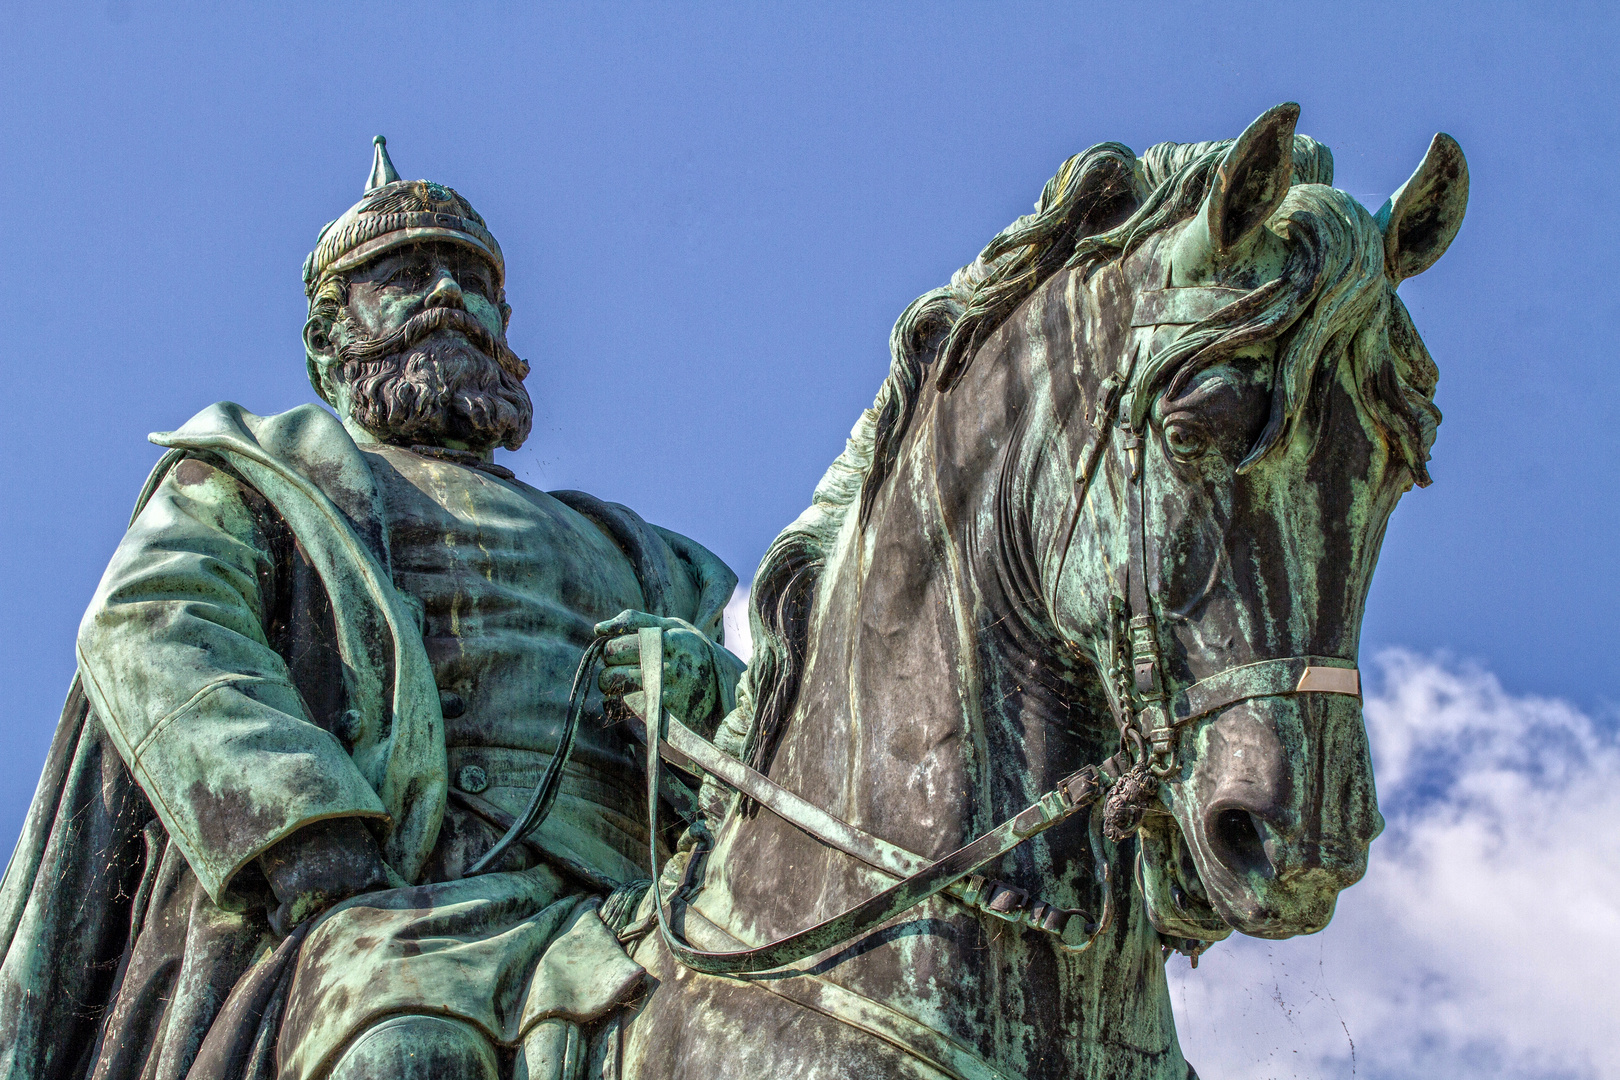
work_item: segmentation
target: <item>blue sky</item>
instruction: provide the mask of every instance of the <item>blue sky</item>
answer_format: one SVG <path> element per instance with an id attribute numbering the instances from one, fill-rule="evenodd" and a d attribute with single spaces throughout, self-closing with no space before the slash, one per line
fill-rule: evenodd
<path id="1" fill-rule="evenodd" d="M 302 371 L 300 264 L 321 226 L 359 197 L 373 134 L 386 133 L 400 173 L 455 185 L 487 219 L 508 254 L 513 346 L 534 364 L 535 434 L 507 463 L 538 487 L 583 487 L 702 540 L 747 577 L 772 535 L 797 513 L 886 370 L 888 328 L 911 298 L 939 284 L 1032 202 L 1062 159 L 1094 143 L 1228 138 L 1277 101 L 1301 102 L 1301 129 L 1334 148 L 1338 186 L 1375 206 L 1411 173 L 1434 131 L 1449 131 L 1468 153 L 1473 181 L 1468 220 L 1445 259 L 1401 290 L 1441 369 L 1434 487 L 1408 495 L 1393 519 L 1370 601 L 1363 651 L 1403 648 L 1474 673 L 1517 701 L 1562 698 L 1605 740 L 1615 732 L 1617 407 L 1615 253 L 1619 17 L 1600 4 L 863 4 L 840 7 L 668 5 L 168 5 L 112 0 L 93 5 L 0 5 L 0 186 L 10 207 L 0 279 L 6 424 L 0 431 L 6 543 L 0 546 L 0 660 L 11 720 L 0 728 L 0 836 L 16 835 L 72 668 L 73 631 L 156 452 L 143 438 L 222 398 L 268 413 L 312 399 Z"/>

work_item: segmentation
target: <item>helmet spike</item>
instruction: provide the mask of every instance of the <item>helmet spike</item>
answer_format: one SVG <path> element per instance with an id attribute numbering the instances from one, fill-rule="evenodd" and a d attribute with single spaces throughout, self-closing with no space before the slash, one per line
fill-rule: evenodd
<path id="1" fill-rule="evenodd" d="M 387 184 L 399 181 L 400 177 L 393 165 L 386 150 L 386 138 L 379 134 L 373 139 L 375 148 L 373 165 L 365 190 L 366 194 Z"/>

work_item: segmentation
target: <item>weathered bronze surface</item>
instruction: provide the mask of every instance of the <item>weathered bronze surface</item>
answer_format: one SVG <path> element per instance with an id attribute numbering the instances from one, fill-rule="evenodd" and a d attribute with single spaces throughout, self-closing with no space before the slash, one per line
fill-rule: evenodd
<path id="1" fill-rule="evenodd" d="M 646 827 L 633 744 L 602 720 L 602 694 L 594 693 L 545 824 L 484 875 L 465 874 L 520 811 L 556 747 L 574 666 L 600 623 L 630 608 L 622 634 L 649 620 L 669 629 L 672 703 L 711 728 L 731 707 L 740 663 L 718 646 L 720 616 L 737 578 L 701 546 L 581 492 L 539 493 L 491 459 L 495 446 L 517 447 L 530 430 L 527 366 L 507 345 L 503 254 L 466 199 L 436 183 L 400 181 L 380 144 L 362 202 L 325 230 L 304 271 L 311 312 L 305 335 L 312 384 L 342 419 L 313 405 L 265 418 L 224 402 L 154 441 L 168 446 L 80 627 L 78 676 L 0 899 L 0 1074 L 7 1077 L 478 1076 L 488 1066 L 561 1076 L 563 1051 L 643 982 L 598 912 L 603 895 L 646 876 Z"/>
<path id="2" fill-rule="evenodd" d="M 896 323 L 891 373 L 802 516 L 773 543 L 753 585 L 754 660 L 745 675 L 718 642 L 719 614 L 735 578 L 700 546 L 581 493 L 534 491 L 491 460 L 528 435 L 527 365 L 505 344 L 504 256 L 481 218 L 450 188 L 399 180 L 380 145 L 364 200 L 324 231 L 305 268 L 310 379 L 342 421 L 313 405 L 269 418 L 219 404 L 175 431 L 81 628 L 77 679 L 0 899 L 0 1077 L 1183 1077 L 1162 964 L 1239 931 L 1276 938 L 1321 929 L 1380 829 L 1355 670 L 1361 612 L 1388 516 L 1408 487 L 1426 484 L 1436 372 L 1394 289 L 1440 257 L 1462 221 L 1468 178 L 1460 149 L 1439 135 L 1411 181 L 1375 216 L 1332 186 L 1332 155 L 1294 130 L 1298 107 L 1283 105 L 1226 143 L 1098 146 L 1065 162 L 1035 207 Z M 772 964 L 703 960 L 795 936 L 968 844 L 1008 851 L 875 928 L 836 921 Z M 575 665 L 594 639 L 606 661 L 569 753 L 558 753 Z M 644 680 L 668 711 L 669 771 L 647 760 Z M 473 873 L 514 820 L 551 802 L 537 832 Z M 686 817 L 685 828 L 648 830 L 648 786 Z"/>
<path id="3" fill-rule="evenodd" d="M 773 545 L 753 583 L 754 657 L 718 742 L 825 811 L 904 850 L 935 859 L 1012 818 L 1086 764 L 1118 764 L 1104 802 L 1041 833 L 983 871 L 989 892 L 934 898 L 872 934 L 785 970 L 743 979 L 690 972 L 654 933 L 632 954 L 659 981 L 621 1032 L 623 1076 L 1185 1077 L 1162 968 L 1170 949 L 1195 954 L 1235 930 L 1275 938 L 1322 929 L 1381 828 L 1354 672 L 1363 605 L 1386 521 L 1402 492 L 1427 482 L 1437 372 L 1394 290 L 1400 280 L 1429 267 L 1455 236 L 1466 202 L 1466 164 L 1452 140 L 1438 135 L 1413 179 L 1375 216 L 1332 186 L 1328 149 L 1293 132 L 1298 108 L 1277 107 L 1232 142 L 1155 146 L 1140 157 L 1107 143 L 1067 161 L 1037 203 L 944 287 L 917 300 L 895 326 L 891 374 L 806 511 Z M 670 937 L 713 952 L 773 941 L 862 902 L 897 878 L 735 796 L 714 823 L 715 844 Z M 1085 934 L 1041 932 L 1053 906 L 1084 913 Z M 661 883 L 666 896 L 689 876 L 679 855 Z"/>

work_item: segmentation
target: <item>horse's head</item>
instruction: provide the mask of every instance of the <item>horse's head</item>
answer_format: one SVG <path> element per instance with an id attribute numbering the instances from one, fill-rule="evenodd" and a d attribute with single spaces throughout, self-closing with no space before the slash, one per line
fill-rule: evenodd
<path id="1" fill-rule="evenodd" d="M 919 847 L 966 834 L 973 815 L 1011 811 L 1112 739 L 1104 712 L 1120 726 L 1122 776 L 1107 795 L 1110 831 L 1139 835 L 1140 876 L 1152 921 L 1167 936 L 1209 941 L 1236 929 L 1273 938 L 1322 929 L 1340 890 L 1361 877 L 1379 818 L 1355 670 L 1363 608 L 1387 520 L 1402 493 L 1429 480 L 1425 466 L 1439 416 L 1432 402 L 1437 373 L 1394 288 L 1436 261 L 1456 234 L 1467 200 L 1466 164 L 1454 141 L 1438 135 L 1416 173 L 1375 216 L 1331 185 L 1331 154 L 1294 131 L 1297 105 L 1269 111 L 1231 143 L 1161 144 L 1138 157 L 1121 144 L 1103 143 L 1065 162 L 1035 205 L 944 286 L 914 301 L 894 327 L 892 372 L 804 513 L 771 547 L 753 584 L 753 656 L 742 695 L 751 764 L 769 767 L 808 676 L 820 726 L 801 734 L 792 769 L 828 769 L 805 782 L 839 791 L 846 761 L 867 754 L 891 763 L 849 796 L 855 819 Z M 922 816 L 877 781 L 901 777 L 896 789 L 975 790 Z M 875 719 L 861 744 L 849 715 L 911 715 L 903 741 Z M 1021 754 L 1015 770 L 991 746 Z M 864 649 L 859 676 L 846 658 Z"/>
<path id="2" fill-rule="evenodd" d="M 1093 241 L 1070 289 L 1094 347 L 1080 402 L 1091 415 L 1074 421 L 1077 503 L 1053 542 L 1048 604 L 1060 632 L 1096 660 L 1127 741 L 1158 777 L 1139 783 L 1141 881 L 1155 926 L 1173 936 L 1210 941 L 1234 929 L 1269 938 L 1314 932 L 1328 924 L 1338 892 L 1364 874 L 1369 844 L 1382 828 L 1354 669 L 1365 600 L 1389 514 L 1406 489 L 1429 483 L 1425 465 L 1439 415 L 1431 403 L 1436 372 L 1394 290 L 1397 282 L 1432 265 L 1456 234 L 1466 201 L 1466 167 L 1454 141 L 1438 135 L 1418 171 L 1376 216 L 1321 181 L 1332 166 L 1319 146 L 1294 137 L 1296 105 L 1267 112 L 1225 151 L 1186 146 L 1128 221 Z"/>

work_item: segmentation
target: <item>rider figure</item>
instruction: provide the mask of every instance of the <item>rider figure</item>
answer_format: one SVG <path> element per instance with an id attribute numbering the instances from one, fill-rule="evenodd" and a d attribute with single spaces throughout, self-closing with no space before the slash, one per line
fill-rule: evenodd
<path id="1" fill-rule="evenodd" d="M 76 1063 L 43 1064 L 27 1076 L 183 1077 L 193 1068 L 282 1078 L 572 1076 L 595 1022 L 639 990 L 643 975 L 598 914 L 603 897 L 648 877 L 646 809 L 634 746 L 593 697 L 549 818 L 487 874 L 466 874 L 520 813 L 558 744 L 575 664 L 594 637 L 665 627 L 665 704 L 695 728 L 710 731 L 731 707 L 742 663 L 720 646 L 721 616 L 737 577 L 702 546 L 585 493 L 536 491 L 492 459 L 495 447 L 518 448 L 531 428 L 526 365 L 508 346 L 503 254 L 478 214 L 451 188 L 398 178 L 379 137 L 365 197 L 323 231 L 303 273 L 311 311 L 304 335 L 311 382 L 339 419 L 313 405 L 266 418 L 220 403 L 158 441 L 169 448 L 85 616 L 78 641 L 80 681 L 57 742 L 82 751 L 41 785 L 36 816 L 94 782 L 122 794 L 124 815 L 65 854 L 26 833 L 13 865 L 36 866 L 32 882 L 8 881 L 2 914 L 71 880 L 69 866 L 113 854 L 107 876 L 135 903 L 91 896 L 93 930 L 58 919 L 24 919 L 7 953 L 6 977 L 44 980 L 0 1031 L 19 1061 L 36 1045 L 41 1063 L 76 1029 L 98 1048 Z M 613 699 L 637 688 L 634 650 L 614 647 L 600 686 Z M 64 986 L 64 954 L 121 971 L 111 984 Z M 89 1029 L 70 1005 L 77 1000 L 106 1021 Z"/>

